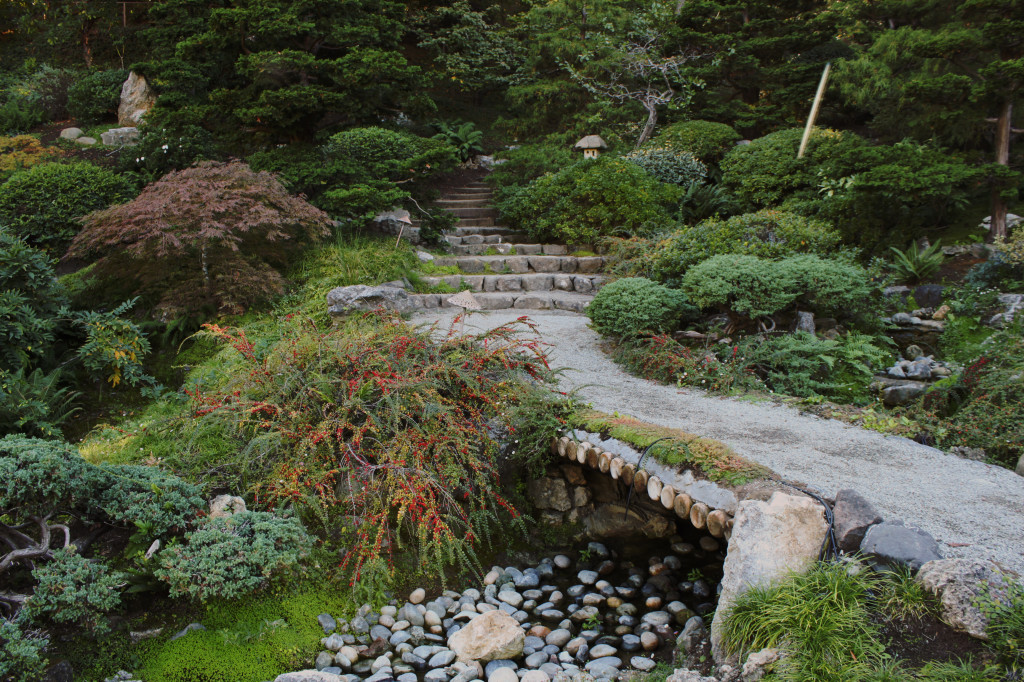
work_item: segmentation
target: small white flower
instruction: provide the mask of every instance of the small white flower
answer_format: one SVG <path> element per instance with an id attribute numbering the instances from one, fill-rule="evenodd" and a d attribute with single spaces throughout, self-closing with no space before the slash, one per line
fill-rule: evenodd
<path id="1" fill-rule="evenodd" d="M 169 145 L 165 144 L 162 147 L 162 149 L 166 151 L 167 150 L 169 149 Z"/>

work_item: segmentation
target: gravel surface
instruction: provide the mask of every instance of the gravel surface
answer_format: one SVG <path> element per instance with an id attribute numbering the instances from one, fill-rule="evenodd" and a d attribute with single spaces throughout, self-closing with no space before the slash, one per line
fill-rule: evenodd
<path id="1" fill-rule="evenodd" d="M 587 317 L 558 311 L 528 311 L 544 340 L 551 344 L 549 360 L 552 366 L 566 368 L 562 381 L 563 389 L 578 388 L 581 396 L 600 411 L 623 413 L 654 423 L 721 440 L 743 456 L 771 468 L 790 482 L 807 485 L 831 497 L 841 488 L 854 488 L 872 502 L 887 520 L 901 519 L 934 535 L 944 555 L 991 559 L 1005 568 L 1024 576 L 1024 478 L 1007 469 L 957 457 L 900 437 L 884 436 L 876 432 L 803 413 L 789 406 L 712 396 L 700 391 L 663 385 L 625 374 L 599 347 L 600 336 L 587 326 Z M 518 318 L 526 311 L 507 310 L 472 314 L 465 328 L 488 329 Z M 411 320 L 418 324 L 438 322 L 445 327 L 456 313 L 449 309 L 418 312 Z"/>

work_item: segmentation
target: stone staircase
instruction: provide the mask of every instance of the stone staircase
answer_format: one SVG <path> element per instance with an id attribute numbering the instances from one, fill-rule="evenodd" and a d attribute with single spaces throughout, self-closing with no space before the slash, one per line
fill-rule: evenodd
<path id="1" fill-rule="evenodd" d="M 598 256 L 586 255 L 578 256 L 565 244 L 532 244 L 526 234 L 495 224 L 497 212 L 491 204 L 492 192 L 485 182 L 469 182 L 444 195 L 434 206 L 453 213 L 459 220 L 445 237 L 450 246 L 450 255 L 434 258 L 434 266 L 457 267 L 460 274 L 425 276 L 423 282 L 432 287 L 443 285 L 457 291 L 467 284 L 484 310 L 513 309 L 535 310 L 554 309 L 581 313 L 607 278 L 602 275 L 604 260 Z M 453 307 L 447 301 L 454 293 L 409 294 L 414 305 L 423 308 Z M 419 226 L 414 221 L 413 231 Z"/>

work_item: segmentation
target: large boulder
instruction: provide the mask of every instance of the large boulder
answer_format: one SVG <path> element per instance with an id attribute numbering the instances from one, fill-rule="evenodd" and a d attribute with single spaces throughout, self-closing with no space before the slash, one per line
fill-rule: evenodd
<path id="1" fill-rule="evenodd" d="M 871 526 L 867 531 L 861 545 L 861 551 L 872 556 L 882 564 L 893 566 L 903 564 L 916 571 L 925 563 L 942 558 L 936 541 L 926 531 L 906 526 L 900 521 L 887 521 Z"/>
<path id="2" fill-rule="evenodd" d="M 118 125 L 124 127 L 137 127 L 146 113 L 153 107 L 156 101 L 156 94 L 149 86 L 144 76 L 132 71 L 122 87 L 121 96 L 118 112 Z"/>
<path id="3" fill-rule="evenodd" d="M 327 295 L 328 312 L 332 315 L 343 316 L 356 311 L 367 311 L 383 308 L 401 313 L 412 311 L 414 306 L 406 291 L 401 288 L 381 285 L 381 286 L 354 285 L 332 289 Z"/>
<path id="4" fill-rule="evenodd" d="M 941 619 L 955 629 L 965 632 L 978 639 L 987 639 L 986 628 L 989 620 L 978 606 L 978 599 L 1007 603 L 1007 596 L 1010 579 L 1000 572 L 997 566 L 991 562 L 977 559 L 956 558 L 929 561 L 922 566 L 915 578 L 928 592 L 937 597 L 941 605 Z"/>
<path id="5" fill-rule="evenodd" d="M 515 659 L 522 655 L 525 641 L 525 633 L 517 620 L 502 610 L 494 610 L 482 614 L 474 618 L 464 627 L 449 638 L 447 647 L 456 654 L 458 660 L 463 662 L 478 661 L 485 662 L 493 660 Z"/>
<path id="6" fill-rule="evenodd" d="M 718 605 L 712 624 L 711 635 L 712 651 L 715 661 L 721 664 L 729 660 L 722 638 L 722 621 L 737 598 L 750 587 L 770 585 L 794 572 L 804 572 L 816 562 L 828 527 L 820 504 L 809 498 L 776 491 L 768 501 L 746 500 L 740 503 L 723 568 L 724 573 Z"/>
<path id="7" fill-rule="evenodd" d="M 847 552 L 852 553 L 858 550 L 868 528 L 883 521 L 877 511 L 863 496 L 851 489 L 843 489 L 838 491 L 833 512 L 836 537 L 840 548 Z"/>

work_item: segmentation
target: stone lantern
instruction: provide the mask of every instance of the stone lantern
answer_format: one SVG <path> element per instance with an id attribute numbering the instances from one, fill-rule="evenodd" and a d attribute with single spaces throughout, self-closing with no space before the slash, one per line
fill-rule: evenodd
<path id="1" fill-rule="evenodd" d="M 584 158 L 596 158 L 600 155 L 600 150 L 608 147 L 605 142 L 599 135 L 588 135 L 577 142 L 574 146 L 574 148 L 583 150 Z"/>

